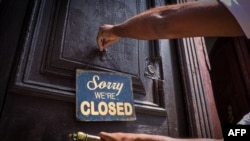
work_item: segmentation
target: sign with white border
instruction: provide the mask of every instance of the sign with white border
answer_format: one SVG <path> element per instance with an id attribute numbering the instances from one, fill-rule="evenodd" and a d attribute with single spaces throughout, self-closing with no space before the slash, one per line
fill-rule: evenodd
<path id="1" fill-rule="evenodd" d="M 131 77 L 119 74 L 109 73 L 107 72 L 89 71 L 82 70 L 77 68 L 76 73 L 76 116 L 78 120 L 83 121 L 132 121 L 136 119 L 133 96 L 132 85 Z"/>

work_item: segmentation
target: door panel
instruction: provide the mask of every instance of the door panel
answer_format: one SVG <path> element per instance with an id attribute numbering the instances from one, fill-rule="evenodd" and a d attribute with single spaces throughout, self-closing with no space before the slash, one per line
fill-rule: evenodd
<path id="1" fill-rule="evenodd" d="M 1 141 L 13 141 L 18 139 L 28 141 L 49 141 L 53 140 L 58 141 L 71 141 L 67 134 L 71 133 L 81 131 L 91 134 L 97 134 L 101 131 L 114 132 L 123 132 L 142 133 L 157 134 L 168 135 L 168 128 L 166 125 L 166 117 L 162 116 L 154 116 L 149 114 L 137 113 L 137 120 L 132 122 L 118 122 L 120 121 L 112 122 L 80 122 L 76 120 L 75 115 L 75 104 L 72 102 L 67 102 L 59 100 L 48 99 L 35 96 L 29 96 L 17 94 L 12 94 L 8 96 L 7 102 L 5 106 L 6 109 L 0 123 L 1 127 L 0 138 Z"/>
<path id="2" fill-rule="evenodd" d="M 99 26 L 103 23 L 115 23 L 120 22 L 142 11 L 146 10 L 147 5 L 146 1 L 102 1 L 87 0 L 83 1 L 71 0 L 55 1 L 42 0 L 37 2 L 37 9 L 34 9 L 33 18 L 29 26 L 30 30 L 25 41 L 23 53 L 16 73 L 18 74 L 14 83 L 14 87 L 10 90 L 20 93 L 29 93 L 32 95 L 38 95 L 58 99 L 62 99 L 70 101 L 74 100 L 75 90 L 75 70 L 78 68 L 92 70 L 106 71 L 128 75 L 132 76 L 135 99 L 139 107 L 148 107 L 147 110 L 151 110 L 152 115 L 155 112 L 164 116 L 166 114 L 163 107 L 159 107 L 159 103 L 155 103 L 153 92 L 154 85 L 153 80 L 144 76 L 148 58 L 151 58 L 151 47 L 149 42 L 130 39 L 121 39 L 121 41 L 110 47 L 103 56 L 98 51 L 96 43 L 96 37 Z M 117 11 L 114 15 L 112 11 Z"/>

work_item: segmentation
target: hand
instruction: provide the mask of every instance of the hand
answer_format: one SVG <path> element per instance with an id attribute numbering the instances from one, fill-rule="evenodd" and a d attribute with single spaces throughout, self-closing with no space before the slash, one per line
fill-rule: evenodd
<path id="1" fill-rule="evenodd" d="M 100 132 L 99 135 L 100 136 L 102 140 L 107 141 L 181 141 L 179 140 L 174 138 L 166 137 L 168 136 L 154 135 L 146 134 L 130 133 L 124 133 L 120 132 L 114 133 Z M 192 141 L 194 140 L 189 140 Z"/>
<path id="2" fill-rule="evenodd" d="M 105 24 L 105 25 L 100 26 L 97 37 L 97 42 L 99 50 L 102 51 L 110 45 L 118 41 L 120 38 L 119 36 L 115 35 L 113 28 L 114 28 L 114 25 L 109 25 Z"/>
<path id="3" fill-rule="evenodd" d="M 125 133 L 114 133 L 100 132 L 99 135 L 104 141 L 133 141 L 137 140 L 135 138 L 135 134 Z"/>

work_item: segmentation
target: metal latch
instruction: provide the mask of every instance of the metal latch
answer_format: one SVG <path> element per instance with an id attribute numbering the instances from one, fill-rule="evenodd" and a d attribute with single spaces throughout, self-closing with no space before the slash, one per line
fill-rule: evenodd
<path id="1" fill-rule="evenodd" d="M 147 78 L 159 80 L 161 79 L 161 57 L 151 57 L 146 59 L 146 65 L 145 63 L 146 68 L 145 69 L 144 76 L 149 77 Z"/>
<path id="2" fill-rule="evenodd" d="M 69 134 L 69 136 L 72 140 L 73 141 L 103 141 L 103 139 L 102 139 L 98 136 L 96 136 L 84 133 L 85 132 L 79 132 L 75 133 Z"/>

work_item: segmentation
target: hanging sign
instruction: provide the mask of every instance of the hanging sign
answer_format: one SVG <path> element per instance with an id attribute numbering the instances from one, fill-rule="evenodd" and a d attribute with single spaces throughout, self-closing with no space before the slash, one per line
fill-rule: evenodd
<path id="1" fill-rule="evenodd" d="M 85 121 L 132 121 L 136 119 L 134 105 L 132 87 L 131 77 L 115 74 L 103 72 L 91 71 L 86 71 L 77 69 L 76 74 L 76 116 L 78 120 Z"/>

